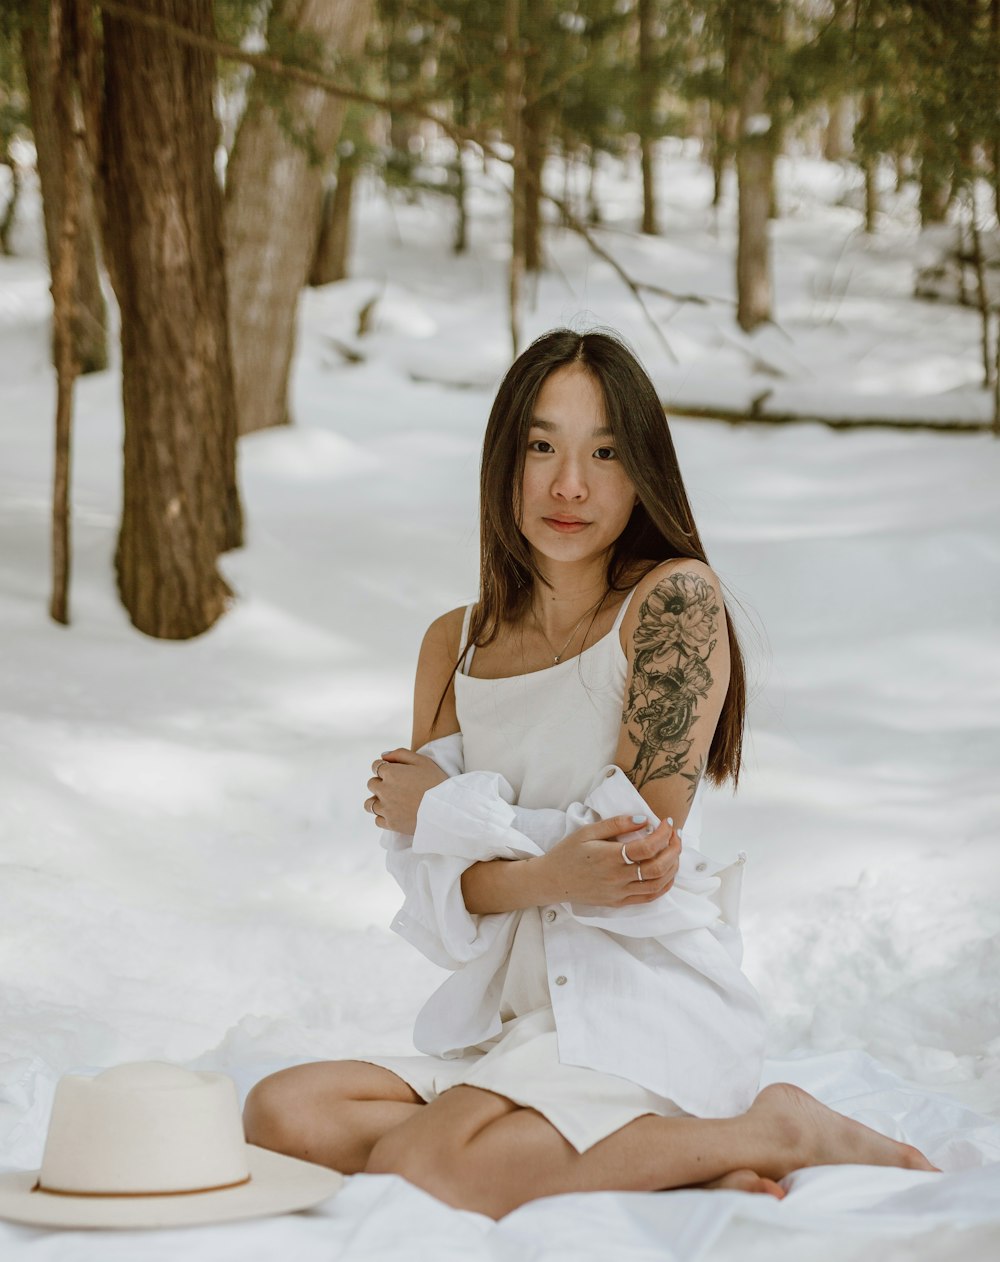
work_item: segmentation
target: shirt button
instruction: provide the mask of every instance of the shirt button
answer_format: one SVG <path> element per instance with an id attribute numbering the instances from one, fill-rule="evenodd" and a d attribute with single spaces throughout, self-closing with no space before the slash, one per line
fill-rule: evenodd
<path id="1" fill-rule="evenodd" d="M 702 871 L 706 869 L 707 865 L 705 862 L 699 862 L 696 866 L 696 871 Z"/>
<path id="2" fill-rule="evenodd" d="M 610 769 L 606 772 L 606 778 L 611 778 L 614 774 L 614 768 Z"/>
<path id="3" fill-rule="evenodd" d="M 567 978 L 563 975 L 559 975 L 555 980 L 556 984 L 560 986 L 566 984 Z"/>
<path id="4" fill-rule="evenodd" d="M 546 920 L 550 922 L 556 918 L 556 911 L 551 909 L 546 912 Z"/>

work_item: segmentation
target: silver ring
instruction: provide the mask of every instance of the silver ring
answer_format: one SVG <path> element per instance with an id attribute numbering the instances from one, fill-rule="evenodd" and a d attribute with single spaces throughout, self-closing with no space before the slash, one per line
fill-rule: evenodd
<path id="1" fill-rule="evenodd" d="M 622 843 L 621 851 L 623 859 L 626 864 L 635 864 L 636 861 L 629 859 L 626 852 L 626 848 L 627 842 Z"/>
<path id="2" fill-rule="evenodd" d="M 379 770 L 382 764 L 387 762 L 387 760 L 381 757 L 376 764 L 375 770 L 374 775 L 375 773 L 376 778 L 381 778 L 379 774 Z"/>
<path id="3" fill-rule="evenodd" d="M 641 866 L 637 864 L 637 876 L 639 881 L 643 881 L 644 879 L 641 872 Z"/>

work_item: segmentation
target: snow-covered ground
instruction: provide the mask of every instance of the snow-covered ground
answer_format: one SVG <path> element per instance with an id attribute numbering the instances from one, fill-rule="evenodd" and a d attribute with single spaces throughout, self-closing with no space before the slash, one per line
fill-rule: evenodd
<path id="1" fill-rule="evenodd" d="M 114 370 L 79 382 L 74 449 L 72 627 L 47 620 L 53 382 L 48 360 L 48 293 L 35 220 L 16 237 L 24 256 L 0 264 L 0 1166 L 37 1167 L 54 1084 L 61 1073 L 151 1057 L 233 1073 L 242 1090 L 278 1063 L 410 1050 L 413 1015 L 443 974 L 386 929 L 401 898 L 384 871 L 378 833 L 362 808 L 373 758 L 409 740 L 412 679 L 419 639 L 433 617 L 477 595 L 477 458 L 491 395 L 508 361 L 501 193 L 481 181 L 474 190 L 471 253 L 451 256 L 449 203 L 429 198 L 410 204 L 362 186 L 354 280 L 303 295 L 291 429 L 248 436 L 239 449 L 248 545 L 221 562 L 239 600 L 213 631 L 190 643 L 154 642 L 132 629 L 115 596 L 112 569 L 121 480 L 119 381 Z M 891 1131 L 902 1084 L 945 1094 L 984 1116 L 950 1113 L 967 1138 L 928 1154 L 953 1172 L 1000 1160 L 1000 446 L 990 436 L 801 425 L 742 427 L 675 418 L 671 427 L 703 537 L 743 630 L 753 694 L 740 793 L 714 791 L 706 803 L 705 850 L 750 853 L 743 898 L 745 966 L 769 1008 L 773 1065 L 835 1084 L 847 1112 L 853 1073 L 874 1092 L 875 1057 L 891 1075 L 856 1111 Z M 863 238 L 850 170 L 805 160 L 783 162 L 775 269 L 779 328 L 745 338 L 732 320 L 732 193 L 713 224 L 709 176 L 687 152 L 664 150 L 662 241 L 629 235 L 638 197 L 633 173 L 607 168 L 602 181 L 611 231 L 600 238 L 634 276 L 674 291 L 713 297 L 707 307 L 646 295 L 680 364 L 672 363 L 620 281 L 577 237 L 553 237 L 525 336 L 559 324 L 615 326 L 633 341 L 669 402 L 733 407 L 772 388 L 770 406 L 815 414 L 986 419 L 975 313 L 908 299 L 918 242 L 911 206 L 897 196 L 877 238 Z M 860 1236 L 835 1217 L 836 1202 L 812 1237 L 743 1218 L 700 1244 L 720 1258 L 859 1258 Z M 532 1217 L 543 1240 L 488 1235 L 446 1210 L 463 1251 L 426 1257 L 585 1257 L 585 1243 L 548 1253 L 559 1218 Z M 957 1237 L 944 1214 L 914 1246 L 925 1257 L 954 1255 Z M 3 1257 L 27 1256 L 39 1233 L 0 1223 Z M 363 1205 L 374 1176 L 358 1176 L 317 1226 L 335 1225 L 339 1205 Z M 351 1258 L 424 1257 L 399 1251 L 361 1232 Z M 988 1224 L 961 1236 L 965 1258 L 997 1248 Z M 357 311 L 376 296 L 372 333 L 356 337 Z M 78 1236 L 67 1257 L 113 1256 Z M 869 1240 L 865 1257 L 915 1256 Z M 231 1236 L 232 1256 L 252 1257 L 249 1236 Z M 623 1242 L 618 1257 L 676 1256 L 634 1248 Z M 595 1258 L 609 1252 L 591 1220 Z M 348 364 L 338 345 L 365 356 Z"/>

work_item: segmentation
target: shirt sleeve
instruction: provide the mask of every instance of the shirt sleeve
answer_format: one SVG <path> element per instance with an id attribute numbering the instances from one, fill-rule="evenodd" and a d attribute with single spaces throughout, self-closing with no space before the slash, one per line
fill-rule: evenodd
<path id="1" fill-rule="evenodd" d="M 659 937 L 714 924 L 723 912 L 720 891 L 723 881 L 716 873 L 729 866 L 709 859 L 694 847 L 684 845 L 684 829 L 678 830 L 682 843 L 680 867 L 671 889 L 651 902 L 617 907 L 568 902 L 563 906 L 576 921 L 629 937 Z M 512 825 L 545 851 L 582 826 L 617 815 L 643 814 L 648 817 L 650 831 L 661 822 L 622 770 L 611 763 L 600 769 L 583 801 L 571 803 L 566 809 L 513 807 Z"/>
<path id="2" fill-rule="evenodd" d="M 409 835 L 383 829 L 380 840 L 386 854 L 386 867 L 404 893 L 404 903 L 389 926 L 436 964 L 453 971 L 489 952 L 510 930 L 519 912 L 476 914 L 467 911 L 461 889 L 461 874 L 475 863 L 484 860 L 530 858 L 544 852 L 513 826 L 513 789 L 503 775 L 491 772 L 463 772 L 461 733 L 425 743 L 417 752 L 433 758 L 450 778 L 425 793 L 418 809 L 415 834 Z"/>

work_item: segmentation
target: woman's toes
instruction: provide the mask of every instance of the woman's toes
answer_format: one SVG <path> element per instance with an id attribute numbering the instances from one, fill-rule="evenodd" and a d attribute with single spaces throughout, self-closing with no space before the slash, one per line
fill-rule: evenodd
<path id="1" fill-rule="evenodd" d="M 704 1188 L 735 1190 L 749 1193 L 766 1194 L 782 1199 L 785 1195 L 785 1189 L 773 1180 L 759 1175 L 751 1169 L 740 1169 L 726 1174 L 718 1179 L 703 1184 Z"/>

